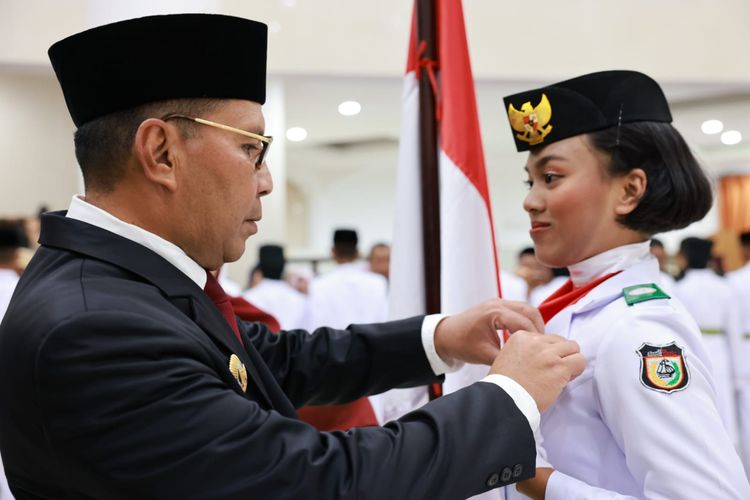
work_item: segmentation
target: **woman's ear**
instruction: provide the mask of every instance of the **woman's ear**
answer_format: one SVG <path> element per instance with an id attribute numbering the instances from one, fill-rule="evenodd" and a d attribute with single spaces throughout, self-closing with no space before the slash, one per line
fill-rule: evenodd
<path id="1" fill-rule="evenodd" d="M 635 210 L 646 191 L 648 179 L 644 170 L 639 168 L 635 168 L 625 175 L 616 180 L 619 186 L 617 203 L 615 207 L 615 213 L 619 216 L 624 216 L 629 214 Z"/>
<path id="2" fill-rule="evenodd" d="M 162 120 L 154 118 L 149 118 L 141 123 L 136 133 L 134 143 L 134 154 L 138 161 L 145 177 L 150 181 L 161 186 L 169 191 L 174 191 L 176 187 L 175 162 L 176 157 L 175 150 L 179 147 L 181 137 L 178 131 Z"/>

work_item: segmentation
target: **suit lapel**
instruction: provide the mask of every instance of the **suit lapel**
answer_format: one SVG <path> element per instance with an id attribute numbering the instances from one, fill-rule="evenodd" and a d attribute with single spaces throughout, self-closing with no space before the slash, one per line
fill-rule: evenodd
<path id="1" fill-rule="evenodd" d="M 45 246 L 58 248 L 89 256 L 118 266 L 140 277 L 158 288 L 166 295 L 167 299 L 194 321 L 225 352 L 236 354 L 248 370 L 249 382 L 259 391 L 254 395 L 272 407 L 273 401 L 256 366 L 262 360 L 258 354 L 256 359 L 252 359 L 237 339 L 221 313 L 200 287 L 169 262 L 146 247 L 108 231 L 78 220 L 66 218 L 64 211 L 50 213 L 43 215 L 40 243 Z M 229 369 L 229 354 L 225 368 Z M 246 349 L 254 349 L 251 343 Z"/>

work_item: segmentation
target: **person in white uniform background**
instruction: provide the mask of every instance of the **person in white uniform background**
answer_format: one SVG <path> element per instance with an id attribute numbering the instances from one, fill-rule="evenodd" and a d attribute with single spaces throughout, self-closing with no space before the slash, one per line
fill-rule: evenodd
<path id="1" fill-rule="evenodd" d="M 550 269 L 552 277 L 548 282 L 538 286 L 529 294 L 529 303 L 535 306 L 538 306 L 565 283 L 566 283 L 569 278 L 569 271 L 565 268 L 555 268 Z"/>
<path id="2" fill-rule="evenodd" d="M 676 283 L 674 277 L 669 273 L 667 264 L 668 256 L 663 244 L 658 238 L 652 238 L 650 244 L 650 251 L 657 259 L 661 273 L 661 284 L 666 292 L 669 293 L 673 292 Z"/>
<path id="3" fill-rule="evenodd" d="M 712 365 L 719 409 L 726 428 L 729 432 L 736 446 L 739 446 L 739 435 L 736 400 L 737 375 L 742 368 L 742 360 L 739 356 L 742 339 L 742 321 L 739 306 L 727 281 L 708 267 L 712 254 L 713 241 L 701 238 L 689 237 L 681 242 L 678 257 L 679 265 L 683 272 L 683 277 L 675 285 L 675 293 L 698 324 Z"/>
<path id="4" fill-rule="evenodd" d="M 24 240 L 22 228 L 17 222 L 11 221 L 0 221 L 0 321 L 2 320 L 19 279 L 20 272 L 18 259 L 19 257 L 19 249 L 24 245 Z M 13 500 L 4 472 L 1 457 L 0 460 L 0 500 Z"/>
<path id="5" fill-rule="evenodd" d="M 310 330 L 323 325 L 343 328 L 353 323 L 363 324 L 381 322 L 387 319 L 388 302 L 387 295 L 387 283 L 384 277 L 367 270 L 359 263 L 358 238 L 356 231 L 351 229 L 336 229 L 333 236 L 332 256 L 337 265 L 334 269 L 314 279 L 309 287 L 310 313 Z"/>
<path id="6" fill-rule="evenodd" d="M 243 297 L 250 303 L 271 314 L 278 320 L 282 330 L 305 328 L 307 320 L 307 297 L 295 289 L 287 282 L 283 278 L 286 261 L 282 246 L 269 244 L 259 247 L 258 271 L 262 277 L 256 285 L 243 293 Z"/>
<path id="7" fill-rule="evenodd" d="M 743 259 L 745 263 L 743 267 L 727 274 L 727 278 L 742 313 L 742 347 L 738 355 L 742 358 L 741 368 L 745 368 L 750 360 L 750 231 L 741 233 L 739 238 L 742 249 Z M 740 369 L 737 374 L 738 394 L 737 400 L 739 413 L 740 441 L 746 470 L 750 475 L 750 370 Z"/>
<path id="8" fill-rule="evenodd" d="M 374 244 L 371 248 L 367 258 L 368 264 L 368 269 L 372 272 L 381 275 L 387 280 L 389 280 L 390 268 L 390 255 L 391 253 L 389 245 L 383 242 Z"/>
<path id="9" fill-rule="evenodd" d="M 522 204 L 529 215 L 538 260 L 549 267 L 568 267 L 572 279 L 539 306 L 548 332 L 578 341 L 588 362 L 585 372 L 567 386 L 559 400 L 542 417 L 537 475 L 507 492 L 546 500 L 625 498 L 691 499 L 695 498 L 750 499 L 750 485 L 718 411 L 709 355 L 704 347 L 698 327 L 683 306 L 659 288 L 659 265 L 648 249 L 651 234 L 683 227 L 704 217 L 712 205 L 711 185 L 679 133 L 672 127 L 669 106 L 658 84 L 646 75 L 631 71 L 608 71 L 587 75 L 504 98 L 517 150 L 530 152 L 526 164 L 530 191 Z"/>
<path id="10" fill-rule="evenodd" d="M 22 271 L 19 262 L 19 256 L 20 250 L 26 242 L 22 227 L 19 222 L 8 220 L 0 220 L 0 320 L 2 320 Z"/>

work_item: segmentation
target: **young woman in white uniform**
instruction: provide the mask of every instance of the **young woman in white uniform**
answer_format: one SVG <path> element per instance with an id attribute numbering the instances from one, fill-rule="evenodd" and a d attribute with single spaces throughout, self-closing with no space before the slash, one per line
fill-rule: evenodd
<path id="1" fill-rule="evenodd" d="M 531 234 L 539 260 L 551 267 L 569 267 L 572 279 L 540 306 L 548 332 L 575 339 L 589 362 L 584 373 L 569 384 L 557 402 L 541 418 L 542 447 L 536 478 L 518 484 L 518 491 L 533 498 L 560 499 L 650 498 L 657 499 L 750 499 L 750 486 L 717 409 L 710 359 L 703 345 L 698 327 L 678 301 L 661 291 L 659 265 L 649 250 L 649 235 L 682 227 L 702 218 L 711 206 L 712 196 L 709 182 L 679 133 L 670 125 L 671 115 L 660 86 L 646 75 L 628 71 L 611 71 L 588 75 L 504 98 L 518 151 L 530 151 L 526 164 L 530 189 L 523 206 L 531 218 Z"/>

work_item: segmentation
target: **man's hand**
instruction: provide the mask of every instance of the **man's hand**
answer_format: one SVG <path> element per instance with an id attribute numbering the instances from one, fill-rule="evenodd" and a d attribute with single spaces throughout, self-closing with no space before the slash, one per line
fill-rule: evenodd
<path id="1" fill-rule="evenodd" d="M 551 468 L 537 468 L 535 477 L 527 480 L 521 481 L 516 484 L 516 490 L 534 500 L 544 500 L 547 484 L 551 475 L 555 470 Z"/>
<path id="2" fill-rule="evenodd" d="M 513 334 L 493 363 L 490 372 L 506 376 L 516 381 L 532 396 L 541 412 L 545 411 L 559 395 L 568 382 L 582 373 L 585 368 L 586 362 L 576 341 L 567 340 L 557 335 L 541 335 L 524 331 L 518 331 Z"/>
<path id="3" fill-rule="evenodd" d="M 491 365 L 500 352 L 500 343 L 497 331 L 506 329 L 511 332 L 522 330 L 544 332 L 544 324 L 537 309 L 525 303 L 498 299 L 492 299 L 458 314 L 443 319 L 437 327 L 434 338 L 437 354 L 445 361 L 457 360 L 470 363 Z"/>

